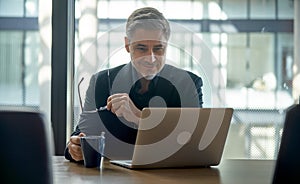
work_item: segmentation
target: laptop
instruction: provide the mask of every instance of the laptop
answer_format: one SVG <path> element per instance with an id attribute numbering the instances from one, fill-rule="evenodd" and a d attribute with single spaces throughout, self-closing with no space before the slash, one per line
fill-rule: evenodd
<path id="1" fill-rule="evenodd" d="M 215 166 L 219 164 L 221 159 L 229 128 L 233 113 L 233 108 L 144 108 L 142 112 L 132 158 L 131 160 L 110 160 L 110 163 L 132 169 L 163 168 L 190 167 L 204 167 Z"/>
<path id="2" fill-rule="evenodd" d="M 272 183 L 274 184 L 289 183 L 300 183 L 300 179 L 299 176 L 300 172 L 299 168 L 300 162 L 300 133 L 299 135 L 300 129 L 300 104 L 295 104 L 286 109 L 286 112 L 281 141 L 279 150 L 275 166 L 274 171 Z"/>

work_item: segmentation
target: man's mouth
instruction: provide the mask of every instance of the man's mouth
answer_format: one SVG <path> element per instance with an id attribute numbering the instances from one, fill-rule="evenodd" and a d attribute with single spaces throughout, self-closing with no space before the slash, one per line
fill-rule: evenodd
<path id="1" fill-rule="evenodd" d="M 146 68 L 147 68 L 151 69 L 156 67 L 156 64 L 152 64 L 144 63 L 142 66 Z"/>

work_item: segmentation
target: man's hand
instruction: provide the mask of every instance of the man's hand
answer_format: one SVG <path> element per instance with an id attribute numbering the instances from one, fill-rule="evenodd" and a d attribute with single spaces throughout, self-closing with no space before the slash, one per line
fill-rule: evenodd
<path id="1" fill-rule="evenodd" d="M 122 117 L 126 119 L 127 121 L 132 122 L 138 125 L 139 120 L 141 115 L 141 112 L 134 104 L 127 93 L 119 93 L 109 96 L 109 98 L 107 100 L 107 109 L 110 110 L 119 117 Z"/>
<path id="2" fill-rule="evenodd" d="M 83 133 L 81 133 L 77 136 L 71 136 L 67 146 L 70 154 L 72 158 L 76 161 L 80 161 L 83 160 L 82 150 L 81 148 L 80 141 L 80 137 L 82 137 L 86 135 Z"/>

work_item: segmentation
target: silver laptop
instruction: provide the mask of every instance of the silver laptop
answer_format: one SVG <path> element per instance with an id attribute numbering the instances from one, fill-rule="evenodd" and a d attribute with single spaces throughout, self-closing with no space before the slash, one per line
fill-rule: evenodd
<path id="1" fill-rule="evenodd" d="M 110 163 L 133 169 L 152 168 L 188 167 L 205 167 L 218 165 L 221 159 L 233 112 L 233 108 L 143 108 L 133 153 L 132 160 L 111 160 Z"/>

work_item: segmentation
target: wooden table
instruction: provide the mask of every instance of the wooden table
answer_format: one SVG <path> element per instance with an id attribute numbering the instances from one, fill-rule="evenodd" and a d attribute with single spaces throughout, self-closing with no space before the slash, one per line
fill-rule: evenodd
<path id="1" fill-rule="evenodd" d="M 70 162 L 66 160 L 61 156 L 53 156 L 53 164 L 54 184 L 68 184 L 101 183 L 109 183 L 136 184 L 161 183 L 165 184 L 188 183 L 223 184 L 270 184 L 272 180 L 273 170 L 275 164 L 275 160 L 248 160 L 238 159 L 222 160 L 219 166 L 208 168 L 198 168 L 176 169 L 159 169 L 137 170 L 132 170 L 113 165 L 106 161 L 102 170 L 95 168 L 86 168 L 82 165 Z"/>

